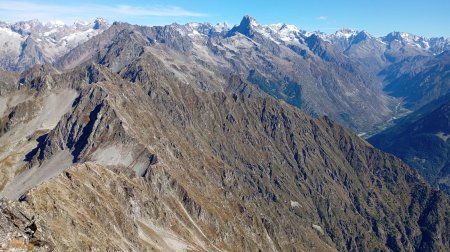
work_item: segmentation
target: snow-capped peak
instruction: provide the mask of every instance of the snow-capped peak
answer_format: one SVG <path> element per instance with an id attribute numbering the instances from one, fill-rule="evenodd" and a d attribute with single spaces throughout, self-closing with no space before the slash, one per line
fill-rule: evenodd
<path id="1" fill-rule="evenodd" d="M 325 41 L 331 42 L 331 39 L 333 35 L 330 35 L 320 31 L 315 31 L 311 32 L 305 31 L 300 32 L 306 37 L 316 36 L 317 37 Z"/>
<path id="2" fill-rule="evenodd" d="M 109 25 L 105 19 L 98 19 L 92 23 L 82 21 L 78 21 L 71 25 L 67 25 L 63 22 L 59 20 L 55 20 L 42 23 L 37 20 L 26 21 L 22 21 L 11 24 L 2 23 L 0 30 L 0 44 L 3 45 L 0 49 L 0 61 L 10 58 L 18 57 L 23 49 L 27 48 L 28 42 L 37 45 L 47 59 L 55 59 L 63 55 L 73 48 L 105 30 Z"/>
<path id="3" fill-rule="evenodd" d="M 299 32 L 299 29 L 294 25 L 281 23 L 277 23 L 275 24 L 271 24 L 266 26 L 268 27 L 274 31 L 293 32 Z"/>
<path id="4" fill-rule="evenodd" d="M 60 20 L 53 20 L 46 22 L 44 25 L 47 27 L 52 27 L 50 28 L 59 27 L 64 27 L 65 25 L 66 24 L 62 21 Z"/>
<path id="5" fill-rule="evenodd" d="M 300 31 L 295 25 L 279 23 L 275 24 L 267 25 L 261 25 L 262 29 L 269 30 L 272 37 L 276 39 L 279 39 L 285 42 L 292 42 L 296 40 Z"/>
<path id="6" fill-rule="evenodd" d="M 92 23 L 87 21 L 82 20 L 78 20 L 73 23 L 72 25 L 68 25 L 63 22 L 64 21 L 58 20 L 53 20 L 41 23 L 39 20 L 33 20 L 22 22 L 18 22 L 14 24 L 12 24 L 12 26 L 21 27 L 26 30 L 32 29 L 34 27 L 41 25 L 49 29 L 57 29 L 67 27 L 67 28 L 84 29 L 89 26 L 89 28 L 98 29 L 103 29 L 109 27 L 109 22 L 104 18 L 100 17 L 96 19 Z"/>
<path id="7" fill-rule="evenodd" d="M 335 32 L 335 35 L 336 37 L 345 38 L 347 39 L 358 34 L 358 31 L 356 30 L 345 28 L 340 30 L 339 30 Z"/>
<path id="8" fill-rule="evenodd" d="M 291 43 L 298 40 L 300 30 L 293 25 L 280 23 L 267 25 L 263 25 L 256 22 L 256 21 L 252 16 L 245 15 L 239 25 L 235 26 L 228 32 L 228 36 L 232 36 L 237 32 L 246 36 L 252 38 L 256 33 L 268 38 L 278 44 L 285 42 Z"/>
<path id="9" fill-rule="evenodd" d="M 83 27 L 90 26 L 91 24 L 90 22 L 82 20 L 78 20 L 74 22 L 73 25 L 75 27 Z"/>
<path id="10" fill-rule="evenodd" d="M 218 23 L 213 27 L 215 31 L 219 33 L 224 32 L 229 30 L 230 28 L 228 24 L 229 23 L 223 22 L 222 23 Z"/>
<path id="11" fill-rule="evenodd" d="M 181 34 L 181 35 L 186 36 L 186 35 L 196 39 L 201 38 L 201 40 L 210 36 L 218 35 L 225 32 L 229 31 L 229 26 L 225 23 L 219 23 L 215 25 L 211 25 L 210 23 L 204 23 L 192 22 L 184 25 L 180 25 L 175 23 L 171 25 Z"/>
<path id="12" fill-rule="evenodd" d="M 105 18 L 99 17 L 94 21 L 93 29 L 100 29 L 107 28 L 109 26 L 109 22 Z"/>
<path id="13" fill-rule="evenodd" d="M 243 23 L 243 22 L 246 23 L 252 27 L 257 27 L 258 25 L 258 24 L 255 19 L 254 17 L 247 15 L 245 16 L 244 16 L 242 21 L 240 22 Z"/>
<path id="14" fill-rule="evenodd" d="M 429 49 L 431 40 L 424 37 L 405 32 L 392 32 L 382 38 L 384 42 L 391 43 L 395 41 L 402 43 L 402 44 L 424 49 Z"/>

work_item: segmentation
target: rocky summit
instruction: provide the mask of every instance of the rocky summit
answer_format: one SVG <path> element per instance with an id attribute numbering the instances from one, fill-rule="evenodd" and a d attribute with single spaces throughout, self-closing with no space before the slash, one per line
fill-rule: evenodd
<path id="1" fill-rule="evenodd" d="M 62 55 L 42 63 L 0 71 L 0 249 L 47 251 L 431 251 L 447 251 L 450 247 L 450 204 L 448 195 L 434 188 L 416 171 L 394 156 L 380 151 L 354 133 L 352 129 L 369 129 L 394 115 L 399 99 L 384 92 L 383 78 L 372 73 L 388 67 L 392 75 L 404 56 L 381 46 L 388 42 L 355 32 L 343 31 L 334 35 L 309 34 L 288 25 L 261 25 L 247 15 L 238 26 L 229 29 L 226 25 L 197 24 L 145 27 L 116 22 L 107 27 L 95 24 L 92 29 L 105 29 Z M 378 65 L 365 64 L 369 58 L 355 49 L 342 47 L 364 47 L 374 43 L 384 53 L 375 56 Z M 435 49 L 414 47 L 414 53 L 434 57 Z M 397 46 L 408 49 L 413 39 Z M 396 56 L 385 58 L 387 50 Z M 351 129 L 341 126 L 336 121 L 344 123 Z"/>

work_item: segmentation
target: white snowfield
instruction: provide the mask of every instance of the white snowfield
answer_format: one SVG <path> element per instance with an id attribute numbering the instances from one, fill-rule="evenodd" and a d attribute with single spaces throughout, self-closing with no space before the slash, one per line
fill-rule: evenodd
<path id="1" fill-rule="evenodd" d="M 13 58 L 17 58 L 19 56 L 21 48 L 21 45 L 25 39 L 24 37 L 8 28 L 0 27 L 0 54 L 2 58 L 5 56 L 9 56 Z"/>

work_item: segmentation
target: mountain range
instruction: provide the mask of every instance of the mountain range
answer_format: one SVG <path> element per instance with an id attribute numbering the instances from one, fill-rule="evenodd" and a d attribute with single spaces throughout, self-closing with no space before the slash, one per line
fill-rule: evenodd
<path id="1" fill-rule="evenodd" d="M 327 115 L 342 124 L 360 133 L 372 133 L 378 131 L 373 126 L 385 122 L 397 114 L 398 104 L 402 102 L 403 96 L 388 95 L 382 90 L 389 76 L 384 79 L 383 71 L 387 75 L 397 65 L 413 56 L 422 56 L 427 59 L 447 50 L 450 46 L 450 40 L 442 38 L 425 38 L 406 33 L 394 32 L 383 37 L 377 38 L 363 31 L 344 29 L 331 35 L 315 32 L 306 32 L 287 24 L 262 25 L 257 23 L 253 17 L 246 16 L 239 25 L 229 29 L 227 24 L 214 25 L 197 23 L 182 25 L 175 24 L 161 27 L 169 37 L 156 39 L 176 40 L 180 43 L 172 45 L 172 49 L 190 53 L 182 60 L 187 64 L 198 61 L 207 62 L 214 71 L 225 72 L 237 72 L 245 78 L 259 86 L 263 91 L 302 109 L 311 115 Z M 91 57 L 105 41 L 109 40 L 124 24 L 116 23 L 108 32 L 102 33 L 110 26 L 106 20 L 99 18 L 94 23 L 78 22 L 71 26 L 51 23 L 42 24 L 37 21 L 21 22 L 9 25 L 3 24 L 0 33 L 5 40 L 0 66 L 7 70 L 21 71 L 35 64 L 52 64 L 60 68 L 68 69 Z M 148 44 L 159 41 L 145 41 L 136 32 L 135 37 Z M 238 34 L 244 37 L 232 36 Z M 257 45 L 261 50 L 255 50 Z M 136 30 L 144 29 L 135 27 Z"/>
<path id="2" fill-rule="evenodd" d="M 378 150 L 357 134 L 372 134 L 392 125 L 403 125 L 395 117 L 418 118 L 425 105 L 442 101 L 425 112 L 445 123 L 446 102 L 449 39 L 439 38 L 428 39 L 405 33 L 392 33 L 379 39 L 363 31 L 341 30 L 332 35 L 306 32 L 287 24 L 262 25 L 247 15 L 234 27 L 196 23 L 148 27 L 116 22 L 110 25 L 103 19 L 70 27 L 59 24 L 19 23 L 29 30 L 21 35 L 14 25 L 3 24 L 0 39 L 8 38 L 8 48 L 1 54 L 0 108 L 0 239 L 3 249 L 19 248 L 46 251 L 56 250 L 209 251 L 447 251 L 450 247 L 450 196 L 428 184 L 441 181 L 433 175 L 425 177 L 396 157 Z M 447 137 L 446 128 L 427 131 L 429 119 L 410 120 L 425 126 L 409 133 Z M 441 175 L 446 169 L 435 169 Z M 407 161 L 409 156 L 398 156 Z"/>
<path id="3" fill-rule="evenodd" d="M 42 23 L 37 20 L 25 21 L 9 24 L 0 21 L 0 42 L 1 46 L 0 53 L 0 67 L 6 70 L 13 71 L 22 71 L 36 64 L 51 64 L 57 59 L 65 54 L 72 49 L 80 44 L 101 33 L 109 27 L 109 23 L 104 18 L 97 18 L 93 23 L 85 22 L 77 22 L 70 26 L 60 22 L 54 22 Z"/>

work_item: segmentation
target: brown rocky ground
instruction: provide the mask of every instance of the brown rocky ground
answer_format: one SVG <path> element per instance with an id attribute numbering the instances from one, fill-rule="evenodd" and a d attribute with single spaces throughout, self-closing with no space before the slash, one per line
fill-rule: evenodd
<path id="1" fill-rule="evenodd" d="M 383 153 L 327 118 L 313 119 L 294 107 L 267 96 L 236 76 L 227 76 L 223 91 L 211 91 L 184 84 L 149 51 L 116 74 L 103 65 L 90 64 L 62 73 L 51 71 L 30 77 L 17 92 L 34 92 L 39 99 L 58 93 L 75 94 L 64 99 L 70 106 L 55 106 L 66 113 L 53 117 L 58 123 L 28 128 L 30 135 L 19 142 L 29 150 L 22 161 L 26 168 L 4 165 L 1 170 L 10 170 L 11 174 L 2 193 L 21 202 L 2 203 L 3 216 L 24 216 L 21 225 L 12 225 L 23 241 L 37 249 L 76 250 L 123 250 L 266 251 L 401 250 L 444 251 L 450 247 L 449 234 L 450 207 L 447 196 L 433 189 L 415 172 L 394 157 Z M 22 121 L 6 129 L 4 135 L 19 129 L 31 119 L 21 115 Z M 36 223 L 38 232 L 26 232 L 30 222 Z M 9 106 L 5 113 L 27 114 Z M 8 223 L 15 222 L 15 217 L 6 217 Z M 39 111 L 39 106 L 28 111 Z"/>

